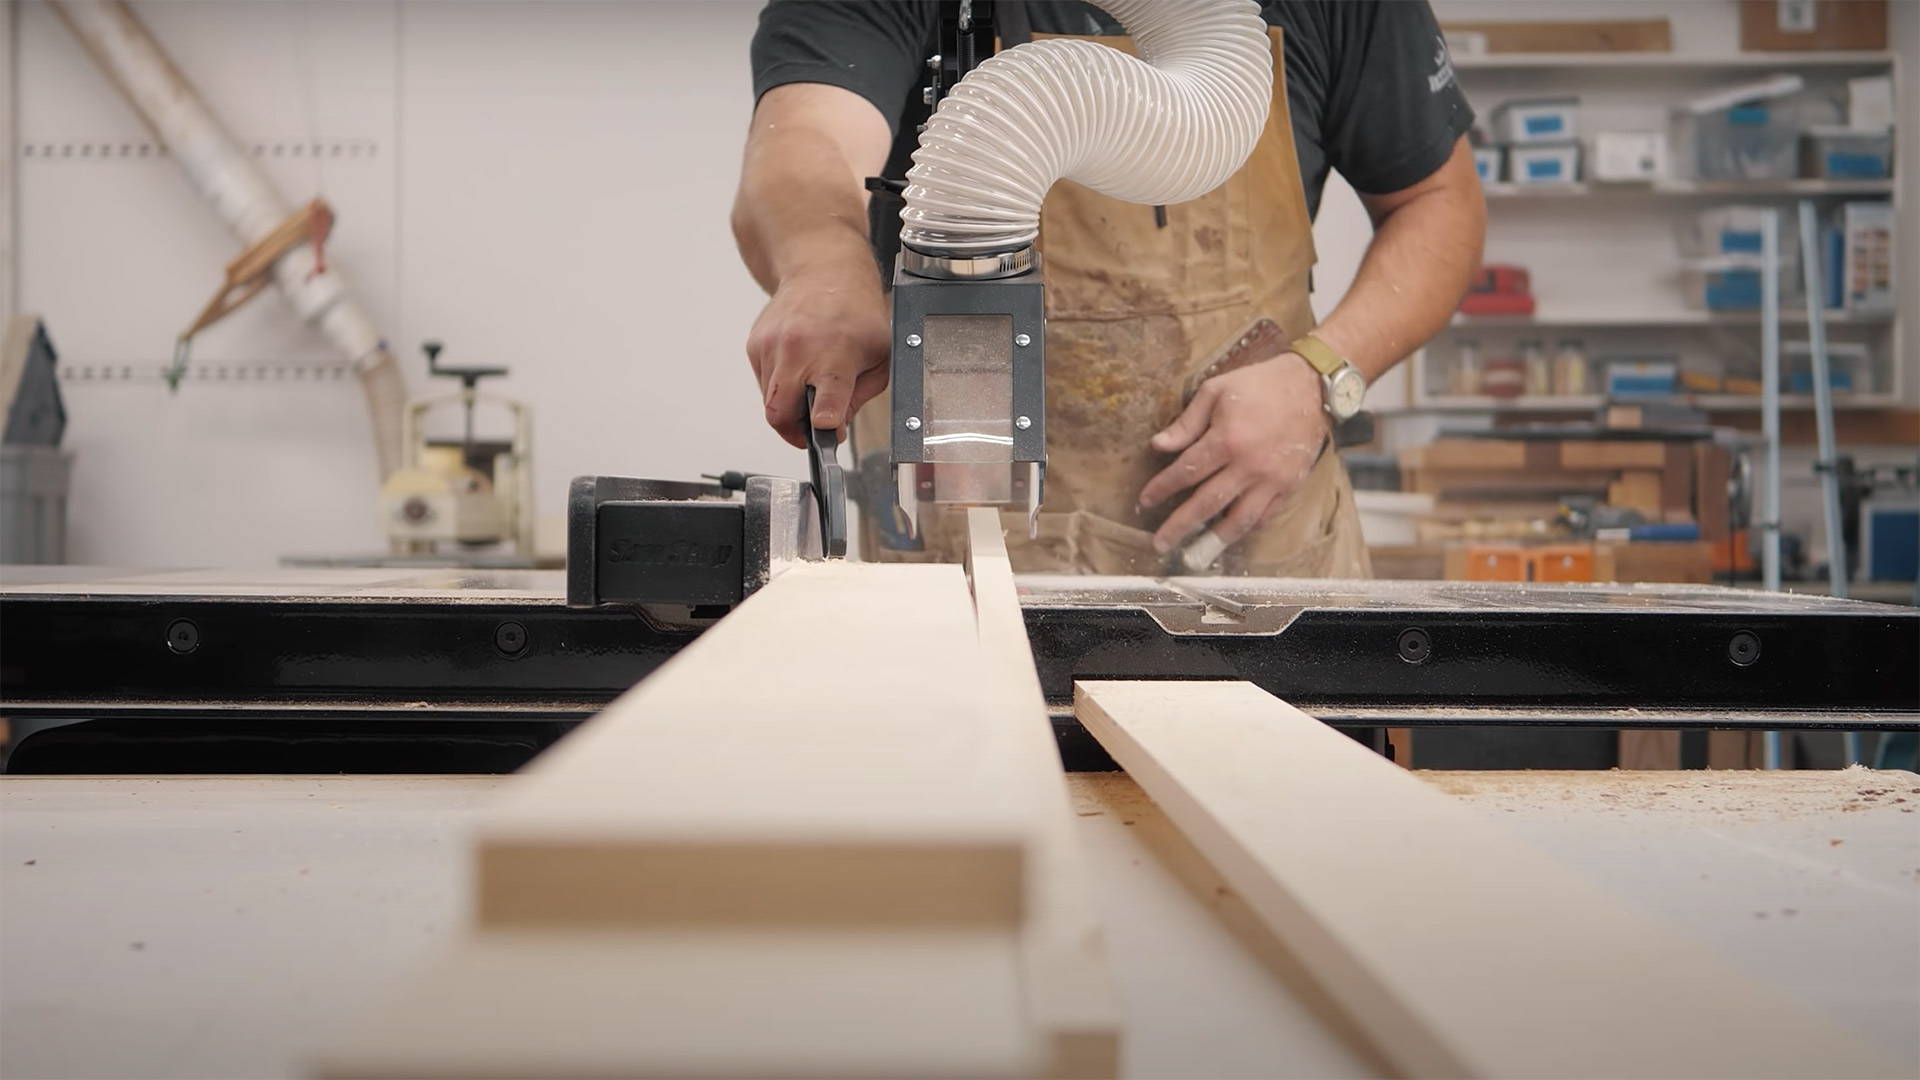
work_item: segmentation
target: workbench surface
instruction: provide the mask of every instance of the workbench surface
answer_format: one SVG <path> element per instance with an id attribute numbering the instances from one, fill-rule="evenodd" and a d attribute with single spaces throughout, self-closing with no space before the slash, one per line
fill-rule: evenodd
<path id="1" fill-rule="evenodd" d="M 468 916 L 466 824 L 503 777 L 17 777 L 0 780 L 0 1077 L 277 1077 L 298 1075 L 302 1059 L 447 944 Z M 1914 774 L 1857 770 L 1835 773 L 1417 773 L 1594 875 L 1621 896 L 1679 924 L 1758 976 L 1783 984 L 1920 1070 L 1920 785 Z M 1070 777 L 1129 1023 L 1124 1060 L 1128 1076 L 1360 1076 L 1380 1072 L 1325 1011 L 1307 982 L 1136 786 L 1118 773 Z M 1419 888 L 1381 867 L 1382 888 Z"/>

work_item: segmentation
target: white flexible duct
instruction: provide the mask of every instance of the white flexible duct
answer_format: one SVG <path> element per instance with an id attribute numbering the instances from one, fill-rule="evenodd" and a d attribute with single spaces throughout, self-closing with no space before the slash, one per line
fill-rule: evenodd
<path id="1" fill-rule="evenodd" d="M 171 153 L 238 242 L 251 245 L 272 232 L 291 212 L 267 177 L 233 141 L 133 12 L 120 0 L 57 0 L 52 7 Z M 316 274 L 313 247 L 304 242 L 280 258 L 273 268 L 275 280 L 286 299 L 305 322 L 318 328 L 354 365 L 366 394 L 380 475 L 384 478 L 401 464 L 401 419 L 407 392 L 394 360 L 369 316 L 355 300 L 335 268 Z"/>
<path id="2" fill-rule="evenodd" d="M 983 255 L 1015 251 L 1033 244 L 1045 194 L 1058 179 L 1070 179 L 1116 199 L 1149 204 L 1173 204 L 1197 198 L 1223 183 L 1242 165 L 1261 134 L 1271 102 L 1273 65 L 1268 34 L 1256 0 L 1098 0 L 1131 34 L 1139 58 L 1097 43 L 1061 39 L 1029 42 L 993 56 L 967 75 L 943 98 L 921 137 L 904 195 L 902 242 L 913 249 L 937 255 Z"/>

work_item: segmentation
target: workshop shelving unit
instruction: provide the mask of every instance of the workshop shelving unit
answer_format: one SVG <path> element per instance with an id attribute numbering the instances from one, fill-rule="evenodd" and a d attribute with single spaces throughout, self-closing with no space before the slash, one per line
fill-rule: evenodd
<path id="1" fill-rule="evenodd" d="M 1671 178 L 1649 183 L 1488 184 L 1487 262 L 1526 266 L 1538 307 L 1533 316 L 1459 316 L 1411 361 L 1412 407 L 1436 411 L 1519 413 L 1589 411 L 1601 403 L 1604 374 L 1596 365 L 1586 394 L 1500 398 L 1450 392 L 1447 382 L 1462 342 L 1475 342 L 1482 364 L 1490 357 L 1516 355 L 1527 339 L 1540 340 L 1550 357 L 1564 338 L 1579 339 L 1588 356 L 1678 354 L 1684 366 L 1757 371 L 1761 331 L 1758 311 L 1709 311 L 1685 305 L 1677 234 L 1699 211 L 1718 205 L 1760 205 L 1780 211 L 1783 236 L 1792 232 L 1796 201 L 1813 198 L 1825 213 L 1850 200 L 1891 200 L 1902 219 L 1897 179 L 1783 179 L 1740 181 L 1691 179 L 1686 147 L 1670 146 Z M 1701 94 L 1782 71 L 1802 75 L 1808 95 L 1844 104 L 1846 79 L 1887 73 L 1899 83 L 1898 59 L 1890 52 L 1785 52 L 1758 54 L 1504 54 L 1454 57 L 1460 80 L 1483 119 L 1500 101 L 1574 95 L 1581 98 L 1579 135 L 1585 148 L 1595 131 L 1670 131 L 1673 109 Z M 1870 352 L 1866 386 L 1833 397 L 1838 410 L 1885 408 L 1905 401 L 1905 314 L 1828 311 L 1825 320 L 1834 345 L 1864 344 Z M 1711 411 L 1758 410 L 1759 395 L 1683 392 L 1674 399 Z M 1806 341 L 1804 306 L 1795 295 L 1783 303 L 1783 341 Z M 1811 394 L 1782 395 L 1787 409 L 1810 409 Z"/>
<path id="2" fill-rule="evenodd" d="M 1895 183 L 1890 180 L 1864 180 L 1795 179 L 1740 181 L 1679 179 L 1670 178 L 1648 184 L 1575 182 L 1551 184 L 1519 184 L 1501 182 L 1484 185 L 1489 201 L 1562 197 L 1611 198 L 1694 196 L 1719 200 L 1736 197 L 1753 198 L 1787 196 L 1861 196 L 1892 195 Z"/>

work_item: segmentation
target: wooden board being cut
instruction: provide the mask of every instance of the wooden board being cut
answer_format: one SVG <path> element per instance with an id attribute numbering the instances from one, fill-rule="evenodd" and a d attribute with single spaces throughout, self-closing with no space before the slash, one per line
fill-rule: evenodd
<path id="1" fill-rule="evenodd" d="M 960 567 L 823 564 L 790 569 L 515 779 L 477 828 L 477 934 L 408 997 L 381 1012 L 370 1035 L 325 1058 L 332 1075 L 753 1076 L 1038 1075 L 1047 1070 L 1052 1045 L 1034 1020 L 1026 948 L 1037 799 L 1026 733 L 1012 716 L 984 706 L 987 698 L 973 605 Z"/>
<path id="2" fill-rule="evenodd" d="M 1630 908 L 1557 862 L 1321 723 L 1247 683 L 1091 682 L 1076 686 L 1076 713 L 1087 726 L 1366 1032 L 1382 1055 L 1409 1076 L 1566 1077 L 1865 1077 L 1903 1074 L 1887 1057 L 1658 920 Z"/>
<path id="3" fill-rule="evenodd" d="M 1057 1077 L 1114 1076 L 1118 1070 L 1121 1020 L 1106 951 L 1105 935 L 1089 898 L 1086 868 L 1064 775 L 1028 639 L 997 508 L 969 508 L 968 573 L 972 584 L 987 697 L 983 705 L 1013 722 L 1021 743 L 1014 757 L 1028 770 L 1026 780 L 1036 800 L 1033 857 L 1029 863 L 1028 912 L 1023 960 L 1034 1023 L 1051 1038 L 1050 1074 Z"/>
<path id="4" fill-rule="evenodd" d="M 1023 797 L 1014 722 L 980 710 L 975 621 L 961 569 L 953 566 L 879 566 L 833 563 L 795 568 L 705 633 L 680 655 L 530 766 L 479 828 L 479 921 L 482 927 L 683 922 L 970 923 L 1020 926 L 1032 801 Z M 930 777 L 904 766 L 927 760 L 951 765 Z"/>

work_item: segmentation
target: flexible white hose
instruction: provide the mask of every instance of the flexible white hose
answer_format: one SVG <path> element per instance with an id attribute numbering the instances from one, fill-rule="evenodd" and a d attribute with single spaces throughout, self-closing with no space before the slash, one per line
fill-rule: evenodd
<path id="1" fill-rule="evenodd" d="M 1264 128 L 1272 94 L 1273 62 L 1267 29 L 1255 0 L 1098 0 L 1130 33 L 1139 57 L 1089 41 L 1056 39 L 1025 43 L 987 59 L 950 90 L 923 131 L 907 179 L 901 239 L 910 248 L 937 255 L 980 255 L 1018 250 L 1033 243 L 1045 194 L 1058 179 L 1071 179 L 1103 194 L 1130 202 L 1166 205 L 1198 198 L 1223 183 L 1244 163 Z"/>

